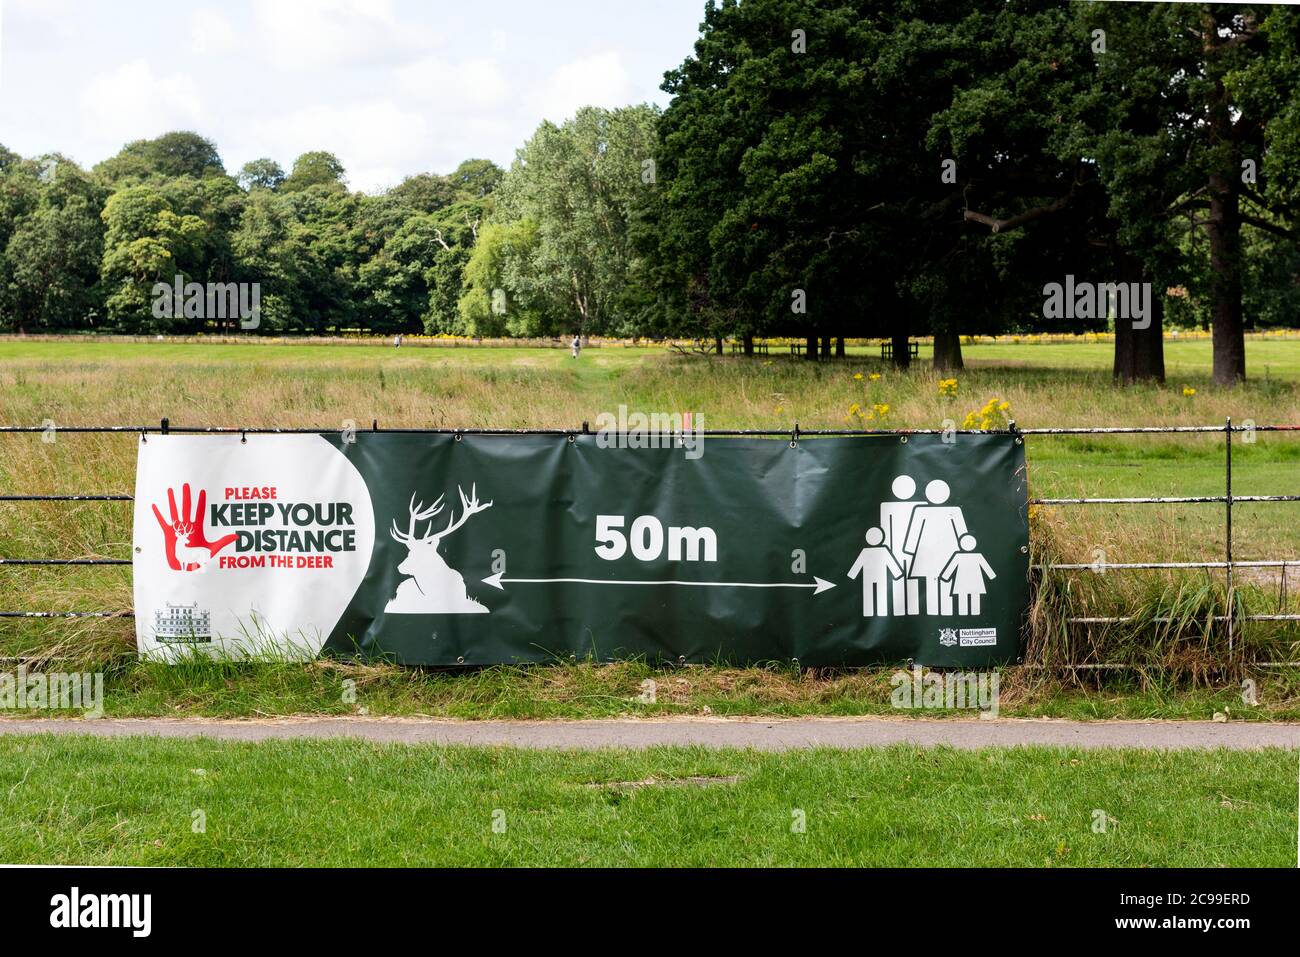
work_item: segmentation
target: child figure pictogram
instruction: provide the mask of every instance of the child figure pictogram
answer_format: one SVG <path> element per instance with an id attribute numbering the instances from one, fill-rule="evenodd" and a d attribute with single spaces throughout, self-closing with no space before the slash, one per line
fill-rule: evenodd
<path id="1" fill-rule="evenodd" d="M 967 534 L 962 536 L 959 543 L 961 551 L 953 555 L 940 575 L 940 579 L 945 582 L 951 579 L 951 594 L 955 598 L 959 615 L 980 615 L 981 598 L 986 592 L 985 575 L 990 580 L 997 576 L 982 555 L 974 551 L 977 542 L 974 536 Z"/>
<path id="2" fill-rule="evenodd" d="M 861 575 L 863 594 L 863 615 L 869 617 L 878 614 L 888 615 L 888 604 L 889 582 L 891 578 L 901 578 L 904 574 L 904 569 L 894 557 L 889 547 L 881 546 L 885 535 L 879 527 L 873 527 L 867 531 L 865 538 L 868 547 L 862 549 L 848 574 L 851 579 Z"/>

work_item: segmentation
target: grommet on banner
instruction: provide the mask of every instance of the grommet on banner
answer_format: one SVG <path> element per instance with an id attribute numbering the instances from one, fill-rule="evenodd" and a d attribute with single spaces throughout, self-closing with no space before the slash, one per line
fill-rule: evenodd
<path id="1" fill-rule="evenodd" d="M 464 664 L 465 660 L 463 656 L 458 656 L 457 659 L 457 663 L 460 664 Z"/>
<path id="2" fill-rule="evenodd" d="M 1015 436 L 1014 444 L 1019 445 L 1023 443 L 1023 438 L 1020 436 L 1014 420 L 1010 420 L 1008 423 L 1008 431 Z"/>
<path id="3" fill-rule="evenodd" d="M 567 436 L 567 442 L 572 445 L 575 442 L 576 438 L 575 434 L 569 433 Z"/>
<path id="4" fill-rule="evenodd" d="M 800 433 L 797 421 L 794 425 L 791 435 L 790 446 L 792 448 L 797 448 L 798 439 Z"/>
<path id="5" fill-rule="evenodd" d="M 461 431 L 456 431 L 454 435 L 454 442 L 461 442 L 463 437 Z"/>
<path id="6" fill-rule="evenodd" d="M 901 436 L 900 437 L 900 443 L 903 444 L 907 444 L 909 438 L 905 435 Z"/>
<path id="7" fill-rule="evenodd" d="M 679 666 L 685 666 L 686 662 L 685 656 L 679 656 L 678 661 Z"/>
<path id="8" fill-rule="evenodd" d="M 246 432 L 241 430 L 241 444 L 246 444 L 247 440 L 246 436 Z"/>

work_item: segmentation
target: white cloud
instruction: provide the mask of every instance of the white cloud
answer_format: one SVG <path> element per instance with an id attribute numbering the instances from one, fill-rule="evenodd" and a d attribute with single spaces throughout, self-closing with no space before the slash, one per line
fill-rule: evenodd
<path id="1" fill-rule="evenodd" d="M 545 118 L 557 123 L 571 117 L 579 107 L 588 105 L 612 108 L 626 105 L 632 100 L 634 91 L 621 55 L 616 52 L 603 52 L 564 64 L 553 71 L 538 91 L 529 97 L 531 105 Z"/>
<path id="2" fill-rule="evenodd" d="M 391 0 L 255 0 L 253 17 L 254 27 L 265 57 L 274 65 L 283 70 L 327 69 L 360 63 L 384 63 L 396 58 L 405 58 L 423 42 L 427 47 L 428 37 L 403 25 L 396 14 Z"/>
<path id="3" fill-rule="evenodd" d="M 218 11 L 208 8 L 193 11 L 190 17 L 190 50 L 197 55 L 218 55 L 230 53 L 238 49 L 240 45 L 234 29 L 228 19 Z"/>
<path id="4" fill-rule="evenodd" d="M 403 109 L 391 100 L 379 99 L 334 106 L 316 105 L 253 123 L 246 133 L 247 138 L 258 145 L 259 155 L 282 156 L 287 170 L 296 157 L 309 150 L 326 150 L 333 153 L 344 163 L 350 188 L 368 191 L 394 185 L 403 177 L 421 168 L 430 148 L 429 122 L 420 113 Z"/>
<path id="5" fill-rule="evenodd" d="M 98 137 L 115 144 L 109 155 L 130 140 L 156 136 L 166 131 L 183 128 L 200 129 L 203 125 L 203 110 L 193 81 L 187 74 L 177 73 L 164 76 L 156 74 L 147 60 L 137 59 L 94 77 L 81 93 L 80 102 L 84 124 Z"/>
<path id="6" fill-rule="evenodd" d="M 527 0 L 468 4 L 442 0 L 195 0 L 178 11 L 164 0 L 0 0 L 3 10 L 3 62 L 0 69 L 0 141 L 27 156 L 57 150 L 89 166 L 116 153 L 127 141 L 190 128 L 215 141 L 229 170 L 255 157 L 271 156 L 286 167 L 304 150 L 330 149 L 345 162 L 354 188 L 374 189 L 421 171 L 448 172 L 466 157 L 486 157 L 506 166 L 544 116 L 560 122 L 585 103 L 614 107 L 647 98 L 664 100 L 653 91 L 658 77 L 690 51 L 699 17 L 699 0 L 660 0 L 655 5 L 630 4 L 607 16 L 595 0 L 552 8 Z"/>
<path id="7" fill-rule="evenodd" d="M 470 113 L 497 108 L 507 103 L 510 97 L 509 85 L 498 62 L 494 59 L 480 58 L 454 63 L 436 57 L 426 57 L 395 70 L 399 89 L 415 98 L 438 106 L 444 111 Z"/>

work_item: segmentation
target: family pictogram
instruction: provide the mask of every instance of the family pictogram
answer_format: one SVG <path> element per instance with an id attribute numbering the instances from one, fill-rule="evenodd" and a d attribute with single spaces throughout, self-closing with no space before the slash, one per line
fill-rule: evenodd
<path id="1" fill-rule="evenodd" d="M 911 476 L 899 475 L 891 484 L 892 499 L 881 504 L 879 525 L 866 531 L 866 546 L 859 553 L 847 576 L 862 579 L 864 617 L 921 615 L 920 592 L 924 584 L 924 614 L 935 616 L 980 614 L 982 596 L 986 593 L 986 581 L 997 577 L 982 554 L 976 553 L 977 541 L 969 532 L 961 506 L 947 505 L 951 492 L 947 482 L 933 479 L 925 487 L 923 500 L 916 499 L 917 484 Z"/>

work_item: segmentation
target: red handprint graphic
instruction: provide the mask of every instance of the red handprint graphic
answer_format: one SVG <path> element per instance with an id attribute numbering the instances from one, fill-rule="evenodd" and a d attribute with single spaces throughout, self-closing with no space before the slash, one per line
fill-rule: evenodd
<path id="1" fill-rule="evenodd" d="M 168 564 L 175 571 L 194 571 L 200 569 L 212 557 L 236 539 L 236 534 L 229 534 L 215 541 L 207 541 L 204 529 L 204 517 L 206 505 L 206 491 L 200 488 L 192 520 L 190 516 L 191 497 L 190 485 L 185 483 L 182 490 L 182 506 L 178 515 L 174 491 L 168 488 L 170 522 L 166 521 L 156 505 L 151 506 L 164 535 Z"/>

